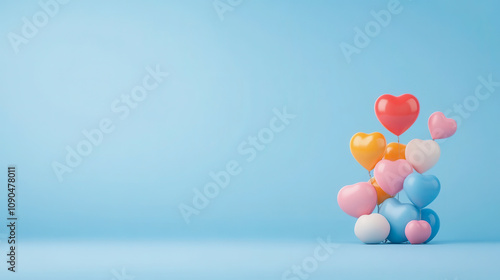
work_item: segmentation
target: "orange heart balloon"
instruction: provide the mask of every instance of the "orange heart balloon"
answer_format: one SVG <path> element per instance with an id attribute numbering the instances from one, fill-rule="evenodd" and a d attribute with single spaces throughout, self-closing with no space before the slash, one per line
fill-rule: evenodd
<path id="1" fill-rule="evenodd" d="M 398 143 L 392 142 L 387 145 L 385 152 L 384 159 L 395 161 L 399 159 L 405 159 L 405 153 L 406 145 Z"/>
<path id="2" fill-rule="evenodd" d="M 387 199 L 393 197 L 391 196 L 382 190 L 382 189 L 378 184 L 375 179 L 376 178 L 371 178 L 369 182 L 373 185 L 376 191 L 377 195 L 377 205 L 381 204 L 383 202 Z"/>
<path id="3" fill-rule="evenodd" d="M 354 157 L 363 167 L 369 171 L 373 170 L 376 164 L 383 158 L 385 151 L 386 145 L 386 141 L 384 136 L 380 133 L 376 132 L 369 134 L 358 132 L 351 138 L 350 147 L 351 152 Z"/>

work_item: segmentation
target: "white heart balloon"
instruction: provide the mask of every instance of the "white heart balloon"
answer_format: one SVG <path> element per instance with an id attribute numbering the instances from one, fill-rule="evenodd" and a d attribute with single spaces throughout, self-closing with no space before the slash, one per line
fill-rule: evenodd
<path id="1" fill-rule="evenodd" d="M 361 240 L 362 242 L 370 244 L 383 242 L 388 236 L 390 231 L 390 225 L 386 218 L 382 215 L 377 213 L 373 213 L 369 215 L 363 215 L 359 217 L 355 225 L 354 231 L 357 238 Z"/>
<path id="2" fill-rule="evenodd" d="M 431 168 L 438 162 L 440 155 L 440 148 L 437 142 L 431 140 L 427 140 L 413 139 L 407 144 L 405 154 L 406 159 L 413 167 L 417 172 L 421 173 L 425 172 Z"/>

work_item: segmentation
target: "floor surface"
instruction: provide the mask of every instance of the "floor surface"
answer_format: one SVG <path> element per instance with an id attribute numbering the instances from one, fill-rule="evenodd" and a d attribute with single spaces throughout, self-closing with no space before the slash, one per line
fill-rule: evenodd
<path id="1" fill-rule="evenodd" d="M 186 241 L 172 242 L 102 242 L 27 242 L 20 244 L 17 254 L 16 273 L 8 272 L 4 263 L 0 272 L 0 279 L 26 279 L 77 280 L 81 279 L 132 280 L 177 279 L 291 279 L 432 279 L 500 279 L 500 243 L 432 243 L 425 245 L 393 244 L 367 245 L 355 243 L 332 244 L 325 239 L 321 241 L 301 242 L 222 241 L 190 242 Z"/>

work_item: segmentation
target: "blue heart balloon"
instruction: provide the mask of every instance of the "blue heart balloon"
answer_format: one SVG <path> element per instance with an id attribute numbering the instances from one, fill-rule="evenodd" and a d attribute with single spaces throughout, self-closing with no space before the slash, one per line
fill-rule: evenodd
<path id="1" fill-rule="evenodd" d="M 389 198 L 384 201 L 381 205 L 379 213 L 385 217 L 388 221 L 390 225 L 390 231 L 387 239 L 393 243 L 401 243 L 407 241 L 405 233 L 405 228 L 408 223 L 413 220 L 418 220 L 419 215 L 419 211 L 414 205 L 407 203 L 402 203 L 398 200 L 394 198 Z"/>
<path id="2" fill-rule="evenodd" d="M 421 209 L 428 205 L 436 198 L 440 191 L 440 183 L 437 177 L 433 175 L 424 175 L 417 173 L 413 173 L 405 178 L 404 182 L 403 187 L 408 197 L 412 203 L 416 206 Z"/>
<path id="3" fill-rule="evenodd" d="M 426 208 L 421 210 L 421 219 L 426 221 L 430 224 L 431 228 L 431 236 L 424 243 L 430 242 L 436 235 L 438 232 L 440 228 L 440 220 L 436 212 L 431 209 Z"/>

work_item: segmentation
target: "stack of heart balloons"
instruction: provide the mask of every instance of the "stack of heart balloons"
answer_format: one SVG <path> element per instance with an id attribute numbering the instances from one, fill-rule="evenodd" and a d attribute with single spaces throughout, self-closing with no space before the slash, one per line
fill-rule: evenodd
<path id="1" fill-rule="evenodd" d="M 432 210 L 425 207 L 435 200 L 440 191 L 440 182 L 436 176 L 425 174 L 438 162 L 440 155 L 440 147 L 435 140 L 447 138 L 453 135 L 458 128 L 455 120 L 447 118 L 440 112 L 432 113 L 428 120 L 428 125 L 432 140 L 413 139 L 406 145 L 399 143 L 399 137 L 414 124 L 419 114 L 420 106 L 417 98 L 410 94 L 405 94 L 398 97 L 386 94 L 379 97 L 375 104 L 375 112 L 378 119 L 386 129 L 397 136 L 398 142 L 387 144 L 384 136 L 378 132 L 367 134 L 360 132 L 353 136 L 350 143 L 350 150 L 356 161 L 369 171 L 370 180 L 343 187 L 338 193 L 337 200 L 341 209 L 349 215 L 358 218 L 354 228 L 355 235 L 364 243 L 403 243 L 408 241 L 412 244 L 426 243 L 432 240 L 439 230 L 440 222 L 438 215 Z M 403 189 L 411 203 L 400 203 L 399 194 Z M 376 207 L 378 213 L 373 213 Z"/>

